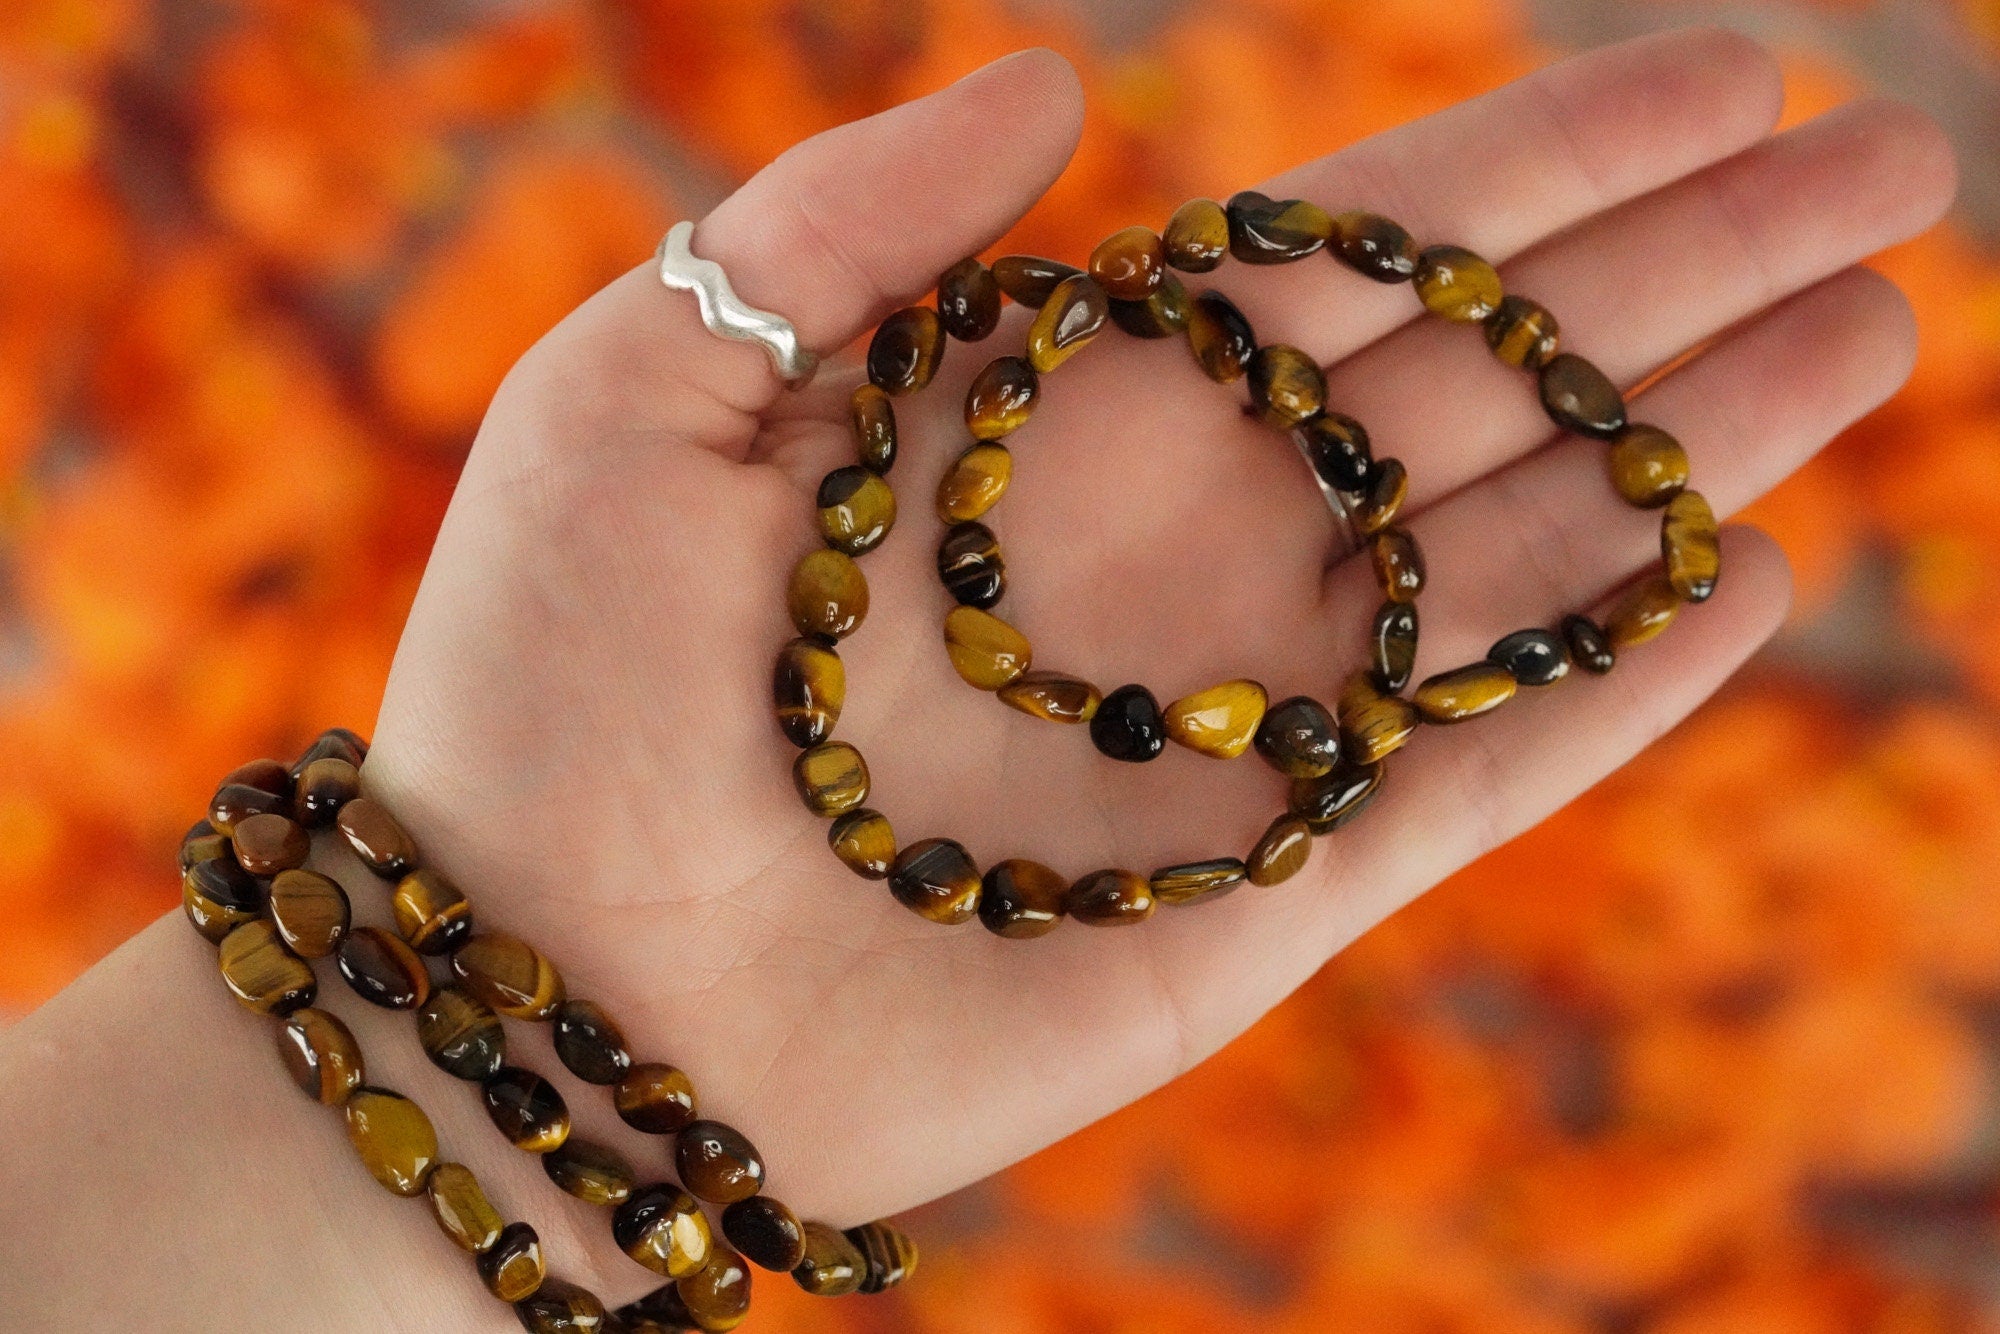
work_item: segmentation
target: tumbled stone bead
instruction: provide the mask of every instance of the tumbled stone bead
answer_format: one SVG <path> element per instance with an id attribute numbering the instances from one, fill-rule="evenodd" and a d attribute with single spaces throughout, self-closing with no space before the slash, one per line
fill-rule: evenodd
<path id="1" fill-rule="evenodd" d="M 1613 438 L 1607 457 L 1612 483 L 1622 498 L 1636 507 L 1653 508 L 1665 505 L 1684 490 L 1689 477 L 1689 461 L 1684 449 L 1674 437 L 1654 426 L 1632 422 Z"/>
<path id="2" fill-rule="evenodd" d="M 505 1222 L 490 1202 L 473 1172 L 463 1164 L 443 1162 L 436 1165 L 426 1181 L 426 1191 L 433 1215 L 440 1228 L 451 1241 L 465 1251 L 477 1255 L 489 1250 L 499 1241 Z"/>
<path id="3" fill-rule="evenodd" d="M 670 1282 L 619 1309 L 617 1314 L 625 1323 L 623 1332 L 614 1330 L 611 1334 L 679 1334 L 700 1328 L 681 1298 L 674 1282 Z"/>
<path id="4" fill-rule="evenodd" d="M 294 794 L 295 779 L 291 770 L 279 761 L 267 758 L 260 758 L 241 764 L 223 776 L 217 787 L 244 786 L 256 789 L 289 801 Z"/>
<path id="5" fill-rule="evenodd" d="M 944 330 L 936 310 L 914 305 L 890 314 L 876 329 L 866 355 L 867 379 L 892 397 L 912 393 L 925 387 L 935 374 L 944 352 Z"/>
<path id="6" fill-rule="evenodd" d="M 517 1147 L 532 1153 L 548 1153 L 566 1142 L 572 1121 L 565 1101 L 555 1086 L 537 1073 L 520 1067 L 504 1067 L 481 1083 L 482 1100 L 490 1119 L 506 1138 Z"/>
<path id="7" fill-rule="evenodd" d="M 1412 702 L 1421 716 L 1431 723 L 1454 723 L 1478 716 L 1499 707 L 1515 695 L 1518 683 L 1504 667 L 1489 661 L 1481 661 L 1428 677 L 1413 692 Z"/>
<path id="8" fill-rule="evenodd" d="M 1325 407 L 1326 383 L 1319 367 L 1304 351 L 1285 344 L 1270 344 L 1257 348 L 1247 365 L 1250 402 L 1261 420 L 1281 430 L 1288 430 L 1321 412 Z"/>
<path id="9" fill-rule="evenodd" d="M 600 1299 L 583 1287 L 559 1278 L 547 1277 L 533 1294 L 514 1303 L 516 1315 L 529 1334 L 609 1334 L 608 1315 Z"/>
<path id="10" fill-rule="evenodd" d="M 1182 863 L 1155 869 L 1148 878 L 1152 893 L 1157 902 L 1172 905 L 1184 904 L 1210 897 L 1218 897 L 1232 890 L 1246 879 L 1247 868 L 1244 862 L 1235 858 L 1218 858 L 1195 862 Z"/>
<path id="11" fill-rule="evenodd" d="M 223 978 L 240 1003 L 259 1014 L 284 1015 L 311 1004 L 316 994 L 316 983 L 311 967 L 286 948 L 273 925 L 259 918 L 235 926 L 219 944 L 219 965 Z"/>
<path id="12" fill-rule="evenodd" d="M 233 855 L 233 849 L 229 839 L 204 818 L 192 825 L 183 837 L 178 850 L 178 866 L 183 875 L 194 865 L 200 862 Z"/>
<path id="13" fill-rule="evenodd" d="M 706 1218 L 693 1195 L 666 1182 L 638 1187 L 614 1212 L 612 1225 L 614 1240 L 621 1250 L 643 1266 L 669 1278 L 679 1278 L 697 1271 L 708 1260 L 713 1238 Z"/>
<path id="14" fill-rule="evenodd" d="M 1414 706 L 1397 695 L 1380 690 L 1367 672 L 1357 672 L 1348 678 L 1336 706 L 1336 714 L 1341 726 L 1343 751 L 1350 762 L 1363 765 L 1377 763 L 1404 744 L 1419 722 Z"/>
<path id="15" fill-rule="evenodd" d="M 338 813 L 336 824 L 348 844 L 364 864 L 377 875 L 386 878 L 398 878 L 409 871 L 415 863 L 417 854 L 414 842 L 385 808 L 363 796 L 347 802 Z"/>
<path id="16" fill-rule="evenodd" d="M 303 866 L 310 853 L 310 841 L 304 829 L 289 817 L 272 812 L 245 816 L 236 822 L 232 835 L 232 844 L 239 863 L 253 876 L 270 878 L 283 871 Z"/>
<path id="17" fill-rule="evenodd" d="M 898 853 L 887 878 L 892 895 L 902 904 L 926 919 L 945 925 L 957 925 L 970 919 L 977 911 L 981 887 L 981 874 L 965 848 L 954 840 L 932 837 L 907 846 Z"/>
<path id="18" fill-rule="evenodd" d="M 232 833 L 238 822 L 259 814 L 289 815 L 292 805 L 289 795 L 280 795 L 249 784 L 237 782 L 220 785 L 212 797 L 206 818 L 217 831 L 227 834 Z"/>
<path id="19" fill-rule="evenodd" d="M 722 1231 L 729 1244 L 754 1263 L 767 1270 L 789 1272 L 800 1264 L 805 1256 L 805 1227 L 790 1208 L 772 1197 L 760 1194 L 731 1204 L 720 1214 Z"/>
<path id="20" fill-rule="evenodd" d="M 1102 287 L 1087 275 L 1077 275 L 1059 283 L 1038 312 L 1027 332 L 1027 358 L 1037 372 L 1046 374 L 1060 365 L 1089 343 L 1103 327 L 1109 315 L 1108 298 Z"/>
<path id="21" fill-rule="evenodd" d="M 793 774 L 796 788 L 807 809 L 817 816 L 830 817 L 860 806 L 866 799 L 869 788 L 869 776 L 865 760 L 857 748 L 843 741 L 828 741 L 803 751 L 795 758 Z"/>
<path id="22" fill-rule="evenodd" d="M 1317 837 L 1330 834 L 1359 815 L 1374 798 L 1380 788 L 1385 770 L 1383 764 L 1343 765 L 1317 777 L 1295 779 L 1290 788 L 1290 813 L 1305 821 L 1311 833 Z"/>
<path id="23" fill-rule="evenodd" d="M 1306 420 L 1293 429 L 1293 437 L 1320 480 L 1337 491 L 1356 493 L 1363 491 L 1371 478 L 1373 461 L 1369 438 L 1361 423 L 1338 413 L 1324 412 Z"/>
<path id="24" fill-rule="evenodd" d="M 298 779 L 295 803 L 298 820 L 309 828 L 322 828 L 332 824 L 341 808 L 360 794 L 359 771 L 347 760 L 336 757 L 326 757 L 314 761 L 303 769 Z"/>
<path id="25" fill-rule="evenodd" d="M 1170 272 L 1163 276 L 1160 284 L 1148 297 L 1139 301 L 1111 300 L 1109 304 L 1110 320 L 1126 332 L 1140 338 L 1153 339 L 1171 337 L 1185 332 L 1191 302 L 1182 283 Z"/>
<path id="26" fill-rule="evenodd" d="M 1371 559 L 1384 596 L 1394 602 L 1410 602 L 1419 595 L 1425 583 L 1425 567 L 1421 552 L 1413 536 L 1405 528 L 1389 527 L 1372 534 L 1370 545 Z"/>
<path id="27" fill-rule="evenodd" d="M 861 807 L 843 814 L 834 820 L 828 831 L 829 845 L 836 856 L 852 870 L 868 879 L 884 879 L 889 874 L 897 849 L 893 827 L 886 817 L 871 808 Z"/>
<path id="28" fill-rule="evenodd" d="M 1144 226 L 1128 226 L 1108 236 L 1093 249 L 1087 264 L 1087 271 L 1110 299 L 1141 302 L 1157 289 L 1166 273 L 1163 238 Z"/>
<path id="29" fill-rule="evenodd" d="M 613 1207 L 630 1197 L 636 1181 L 630 1161 L 616 1149 L 572 1135 L 563 1144 L 541 1156 L 540 1161 L 547 1176 L 559 1189 L 587 1203 Z"/>
<path id="30" fill-rule="evenodd" d="M 1419 619 L 1415 603 L 1388 601 L 1379 608 L 1372 625 L 1370 642 L 1373 679 L 1379 690 L 1392 694 L 1399 692 L 1407 685 L 1413 672 L 1419 641 Z"/>
<path id="31" fill-rule="evenodd" d="M 1278 771 L 1290 777 L 1312 777 L 1328 772 L 1339 759 L 1338 724 L 1326 707 L 1308 696 L 1295 696 L 1269 706 L 1254 736 L 1255 749 Z"/>
<path id="32" fill-rule="evenodd" d="M 1167 706 L 1162 715 L 1166 733 L 1171 739 L 1197 752 L 1219 758 L 1235 758 L 1249 748 L 1266 711 L 1268 699 L 1264 686 L 1254 681 L 1240 678 L 1213 686 L 1176 700 Z"/>
<path id="33" fill-rule="evenodd" d="M 1590 619 L 1580 615 L 1570 615 L 1562 621 L 1560 629 L 1571 659 L 1576 665 L 1596 675 L 1607 674 L 1615 664 L 1615 655 L 1603 629 Z"/>
<path id="34" fill-rule="evenodd" d="M 865 1262 L 865 1272 L 860 1288 L 861 1293 L 874 1294 L 898 1285 L 914 1275 L 920 1260 L 915 1242 L 897 1228 L 878 1220 L 845 1230 L 845 1235 L 861 1253 Z"/>
<path id="35" fill-rule="evenodd" d="M 1406 229 L 1386 217 L 1359 210 L 1340 213 L 1332 219 L 1332 252 L 1353 269 L 1378 282 L 1395 283 L 1411 279 L 1417 270 L 1418 248 Z"/>
<path id="36" fill-rule="evenodd" d="M 574 998 L 564 1001 L 553 1016 L 552 1035 L 555 1051 L 565 1067 L 578 1078 L 588 1083 L 604 1086 L 615 1085 L 630 1071 L 632 1060 L 622 1029 L 602 1007 L 589 1000 Z"/>
<path id="37" fill-rule="evenodd" d="M 1662 576 L 1643 580 L 1625 593 L 1613 606 L 1604 619 L 1605 634 L 1611 648 L 1615 652 L 1646 642 L 1660 634 L 1677 614 L 1682 600 L 1677 590 Z"/>
<path id="38" fill-rule="evenodd" d="M 978 912 L 984 927 L 1001 937 L 1020 939 L 1040 937 L 1059 925 L 1070 886 L 1069 881 L 1042 863 L 1014 857 L 995 864 L 982 879 Z"/>
<path id="39" fill-rule="evenodd" d="M 998 603 L 1005 590 L 1004 560 L 996 537 L 986 525 L 970 521 L 952 525 L 937 549 L 937 567 L 941 583 L 959 604 L 987 609 Z"/>
<path id="40" fill-rule="evenodd" d="M 1209 198 L 1195 198 L 1176 208 L 1165 229 L 1162 238 L 1165 261 L 1175 269 L 1190 273 L 1206 273 L 1218 268 L 1228 250 L 1230 231 L 1228 218 L 1224 206 Z"/>
<path id="41" fill-rule="evenodd" d="M 967 256 L 944 271 L 937 282 L 936 301 L 940 320 L 947 334 L 963 342 L 978 342 L 995 330 L 1001 311 L 1001 290 L 991 271 L 975 256 Z"/>
<path id="42" fill-rule="evenodd" d="M 1363 536 L 1373 535 L 1384 529 L 1398 517 L 1408 492 L 1408 476 L 1404 465 L 1395 458 L 1379 459 L 1373 463 L 1369 482 L 1358 503 L 1353 505 L 1350 512 L 1356 529 Z"/>
<path id="43" fill-rule="evenodd" d="M 238 926 L 258 919 L 262 910 L 263 895 L 256 882 L 231 856 L 214 858 L 192 864 L 183 877 L 183 909 L 190 922 L 203 937 L 218 944 Z"/>
<path id="44" fill-rule="evenodd" d="M 963 417 L 974 440 L 998 440 L 1027 423 L 1039 395 L 1039 377 L 1033 365 L 1023 357 L 1003 355 L 984 366 L 967 389 Z"/>
<path id="45" fill-rule="evenodd" d="M 391 1090 L 365 1085 L 351 1093 L 343 1105 L 348 1136 L 365 1167 L 378 1182 L 397 1196 L 410 1197 L 422 1191 L 439 1155 L 435 1130 L 429 1118 L 415 1102 Z"/>
<path id="46" fill-rule="evenodd" d="M 1264 265 L 1292 262 L 1323 248 L 1332 234 L 1332 221 L 1324 209 L 1306 200 L 1274 200 L 1256 191 L 1241 191 L 1231 197 L 1226 207 L 1231 254 L 1241 262 Z"/>
<path id="47" fill-rule="evenodd" d="M 868 584 L 858 565 L 846 554 L 824 546 L 805 555 L 794 568 L 787 590 L 787 608 L 799 634 L 837 640 L 853 632 L 865 618 L 869 604 Z"/>
<path id="48" fill-rule="evenodd" d="M 1694 602 L 1705 601 L 1713 594 L 1719 572 L 1719 534 L 1716 516 L 1704 496 L 1692 490 L 1684 490 L 1667 504 L 1663 518 L 1662 531 L 1662 549 L 1668 581 L 1683 600 Z"/>
<path id="49" fill-rule="evenodd" d="M 368 750 L 367 743 L 356 733 L 349 729 L 335 727 L 322 732 L 291 765 L 290 773 L 296 780 L 312 763 L 324 758 L 339 758 L 358 769 L 364 761 Z"/>
<path id="50" fill-rule="evenodd" d="M 424 963 L 409 946 L 393 934 L 380 927 L 364 926 L 351 929 L 336 951 L 336 960 L 340 973 L 356 994 L 373 1004 L 389 1009 L 410 1010 L 419 1007 L 430 995 L 430 979 Z"/>
<path id="51" fill-rule="evenodd" d="M 1617 436 L 1627 424 L 1626 406 L 1618 389 L 1606 375 L 1592 363 L 1574 353 L 1560 353 L 1546 363 L 1540 373 L 1540 398 L 1547 414 L 1559 427 L 1582 434 L 1607 439 Z"/>
<path id="52" fill-rule="evenodd" d="M 1560 335 L 1558 322 L 1553 314 L 1536 302 L 1523 297 L 1508 295 L 1484 322 L 1485 337 L 1490 349 L 1504 363 L 1530 370 L 1538 370 L 1558 352 Z"/>
<path id="53" fill-rule="evenodd" d="M 504 1028 L 494 1010 L 463 986 L 446 986 L 437 989 L 416 1011 L 416 1025 L 420 1046 L 432 1063 L 454 1077 L 470 1082 L 484 1082 L 505 1065 L 506 1041 Z"/>
<path id="54" fill-rule="evenodd" d="M 1029 671 L 998 690 L 998 698 L 1007 705 L 1032 716 L 1055 722 L 1075 724 L 1090 722 L 1101 702 L 1101 694 L 1094 685 L 1075 677 L 1052 671 Z"/>
<path id="55" fill-rule="evenodd" d="M 865 383 L 855 389 L 850 398 L 850 423 L 861 464 L 879 474 L 887 474 L 892 467 L 897 454 L 898 436 L 893 406 L 888 395 L 877 385 Z"/>
<path id="56" fill-rule="evenodd" d="M 1092 872 L 1080 878 L 1071 886 L 1064 905 L 1066 914 L 1083 923 L 1100 926 L 1130 924 L 1142 921 L 1152 914 L 1155 904 L 1149 879 L 1128 870 L 1109 868 Z"/>
<path id="57" fill-rule="evenodd" d="M 1081 274 L 1082 270 L 1062 262 L 1041 257 L 1024 255 L 1010 255 L 998 257 L 990 268 L 1000 289 L 1010 298 L 1023 306 L 1039 308 L 1044 305 L 1061 282 Z"/>
<path id="58" fill-rule="evenodd" d="M 1253 885 L 1272 886 L 1286 881 L 1304 867 L 1310 855 L 1312 844 L 1311 832 L 1305 821 L 1287 812 L 1271 822 L 1246 859 L 1246 877 Z"/>
<path id="59" fill-rule="evenodd" d="M 665 1063 L 647 1062 L 634 1065 L 613 1089 L 613 1102 L 619 1116 L 630 1126 L 645 1133 L 663 1135 L 676 1133 L 695 1119 L 697 1105 L 693 1084 L 681 1070 Z"/>
<path id="60" fill-rule="evenodd" d="M 896 504 L 893 490 L 878 474 L 857 464 L 834 469 L 823 477 L 816 494 L 819 528 L 828 546 L 850 555 L 860 555 L 880 545 L 895 524 Z"/>
<path id="61" fill-rule="evenodd" d="M 789 641 L 780 651 L 773 668 L 772 697 L 779 728 L 793 744 L 803 748 L 824 742 L 832 733 L 844 704 L 845 686 L 844 663 L 834 650 L 815 640 L 801 637 Z"/>
<path id="62" fill-rule="evenodd" d="M 331 955 L 346 936 L 351 923 L 351 905 L 342 887 L 326 876 L 299 868 L 277 874 L 269 889 L 269 912 L 286 946 L 302 958 L 315 959 Z"/>
<path id="63" fill-rule="evenodd" d="M 1253 329 L 1239 309 L 1221 292 L 1209 291 L 1198 295 L 1190 305 L 1187 326 L 1190 349 L 1204 372 L 1217 383 L 1233 382 L 1244 374 L 1257 347 Z"/>
<path id="64" fill-rule="evenodd" d="M 531 946 L 512 936 L 490 932 L 475 937 L 455 952 L 451 959 L 454 973 L 474 996 L 503 1016 L 540 1022 L 551 1017 L 567 997 L 561 974 Z"/>
<path id="65" fill-rule="evenodd" d="M 1413 279 L 1418 296 L 1430 312 L 1455 322 L 1476 323 L 1484 320 L 1496 310 L 1504 295 L 1501 280 L 1491 264 L 1471 251 L 1451 244 L 1428 247 L 1419 255 Z"/>
<path id="66" fill-rule="evenodd" d="M 677 1281 L 675 1291 L 687 1313 L 704 1334 L 724 1334 L 741 1324 L 749 1312 L 751 1299 L 751 1273 L 741 1257 L 724 1245 L 712 1245 L 710 1257 L 700 1270 Z"/>
<path id="67" fill-rule="evenodd" d="M 1504 669 L 1518 685 L 1537 687 L 1549 685 L 1565 676 L 1570 664 L 1561 639 L 1554 633 L 1535 627 L 1514 632 L 1498 640 L 1487 652 L 1486 660 Z"/>
<path id="68" fill-rule="evenodd" d="M 714 1120 L 699 1120 L 687 1125 L 678 1135 L 676 1145 L 676 1171 L 683 1185 L 698 1198 L 711 1203 L 726 1204 L 752 1196 L 760 1191 L 765 1173 L 763 1160 L 747 1137 L 729 1125 Z"/>
<path id="69" fill-rule="evenodd" d="M 1133 684 L 1120 687 L 1105 695 L 1089 724 L 1091 739 L 1098 751 L 1110 758 L 1128 762 L 1143 762 L 1156 758 L 1164 749 L 1167 738 L 1165 722 L 1155 697 L 1142 685 Z"/>
<path id="70" fill-rule="evenodd" d="M 277 1046 L 289 1074 L 302 1091 L 324 1105 L 342 1105 L 351 1094 L 365 1082 L 365 1067 L 362 1054 L 350 1030 L 335 1014 L 309 1006 L 293 1011 L 277 1029 Z"/>
<path id="71" fill-rule="evenodd" d="M 469 938 L 473 929 L 472 906 L 454 884 L 433 869 L 419 868 L 402 877 L 393 893 L 391 904 L 397 928 L 406 942 L 419 953 L 433 955 L 448 953 Z"/>
<path id="72" fill-rule="evenodd" d="M 866 1276 L 867 1262 L 857 1246 L 840 1231 L 820 1222 L 808 1220 L 805 1224 L 805 1257 L 792 1272 L 796 1283 L 807 1293 L 823 1296 L 843 1296 L 857 1291 Z"/>
<path id="73" fill-rule="evenodd" d="M 968 683 L 982 690 L 995 691 L 1019 678 L 1032 665 L 1032 647 L 1026 637 L 1006 622 L 979 607 L 957 606 L 944 618 L 944 636 L 948 656 L 956 672 Z"/>
<path id="74" fill-rule="evenodd" d="M 1011 479 L 1011 454 L 1004 445 L 989 442 L 976 444 L 964 451 L 940 479 L 936 497 L 936 512 L 943 523 L 954 524 L 979 518 L 994 506 L 1004 494 Z"/>
<path id="75" fill-rule="evenodd" d="M 538 1236 L 531 1226 L 522 1221 L 506 1225 L 493 1245 L 478 1255 L 476 1267 L 488 1290 L 502 1301 L 515 1302 L 523 1300 L 535 1293 L 545 1281 L 545 1269 Z"/>

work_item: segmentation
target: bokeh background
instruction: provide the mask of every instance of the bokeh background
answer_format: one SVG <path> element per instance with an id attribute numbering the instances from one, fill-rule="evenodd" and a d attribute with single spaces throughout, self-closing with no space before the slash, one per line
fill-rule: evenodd
<path id="1" fill-rule="evenodd" d="M 926 1274 L 895 1297 L 821 1304 L 766 1283 L 753 1328 L 935 1334 L 1117 1334 L 1211 1330 L 1665 1334 L 2000 1330 L 2000 257 L 2000 0 L 1795 0 L 1719 5 L 1603 0 L 1117 0 L 384 0 L 8 0 L 0 6 L 0 1016 L 24 1012 L 177 900 L 170 856 L 215 775 L 248 755 L 289 753 L 326 723 L 368 725 L 427 550 L 484 402 L 513 357 L 561 314 L 794 140 L 934 87 L 1016 46 L 1046 42 L 1074 58 L 1090 92 L 1090 125 L 1074 165 L 1010 245 L 1075 257 L 1100 235 L 1494 86 L 1566 50 L 1661 26 L 1720 19 L 1772 40 L 1789 65 L 1792 120 L 1872 88 L 1920 102 L 1945 122 L 1966 158 L 1966 196 L 1952 223 L 1880 260 L 1917 303 L 1924 353 L 1911 387 L 1756 509 L 1797 563 L 1803 597 L 1784 636 L 1704 711 L 1603 787 L 1380 928 L 1205 1068 L 1025 1165 L 922 1211 Z"/>

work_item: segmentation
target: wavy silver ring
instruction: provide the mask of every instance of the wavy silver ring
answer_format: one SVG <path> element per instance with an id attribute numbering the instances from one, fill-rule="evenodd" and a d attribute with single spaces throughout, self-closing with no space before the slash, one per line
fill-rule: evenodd
<path id="1" fill-rule="evenodd" d="M 684 220 L 672 225 L 655 253 L 660 280 L 669 289 L 694 291 L 704 325 L 713 334 L 732 340 L 755 342 L 764 347 L 777 373 L 790 388 L 799 388 L 812 379 L 820 359 L 801 345 L 795 327 L 783 317 L 745 304 L 734 292 L 726 274 L 717 262 L 692 255 L 689 245 L 694 223 Z"/>
<path id="2" fill-rule="evenodd" d="M 1361 535 L 1354 518 L 1353 501 L 1321 477 L 1304 443 L 1294 433 L 1293 438 L 1308 472 L 1333 516 L 1336 529 L 1344 542 L 1340 557 L 1352 554 L 1361 547 Z"/>

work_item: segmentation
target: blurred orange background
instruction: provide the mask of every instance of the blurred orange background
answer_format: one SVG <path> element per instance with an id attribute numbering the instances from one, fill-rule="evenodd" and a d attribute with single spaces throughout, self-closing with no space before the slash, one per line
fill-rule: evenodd
<path id="1" fill-rule="evenodd" d="M 332 722 L 366 728 L 459 459 L 503 369 L 543 328 L 788 144 L 1038 42 L 1069 54 L 1090 89 L 1090 127 L 1073 166 L 1011 244 L 1075 258 L 1099 236 L 1496 85 L 1575 46 L 1718 16 L 1775 42 L 1790 66 L 1793 120 L 1874 87 L 1923 102 L 1959 139 L 1968 187 L 1952 224 L 1880 260 L 1917 303 L 1924 353 L 1911 387 L 1756 509 L 1797 563 L 1803 594 L 1791 627 L 1721 698 L 1602 788 L 1380 928 L 1246 1036 L 1188 1078 L 1010 1172 L 922 1211 L 925 1275 L 890 1298 L 822 1304 L 767 1283 L 755 1328 L 967 1334 L 1213 1330 L 1667 1334 L 2000 1330 L 2000 498 L 2000 0 L 1695 4 L 1606 0 L 1127 0 L 1090 6 L 1045 0 L 428 0 L 11 0 L 0 8 L 0 948 L 0 1015 L 24 1012 L 177 900 L 172 849 L 217 774 L 249 755 L 286 753 Z"/>

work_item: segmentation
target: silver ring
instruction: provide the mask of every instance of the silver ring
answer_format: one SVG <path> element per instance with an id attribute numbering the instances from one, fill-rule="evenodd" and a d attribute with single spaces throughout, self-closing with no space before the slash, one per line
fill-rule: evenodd
<path id="1" fill-rule="evenodd" d="M 1292 438 L 1313 480 L 1334 518 L 1336 528 L 1346 542 L 1340 556 L 1350 555 L 1358 550 L 1361 544 L 1360 530 L 1355 521 L 1352 502 L 1349 497 L 1328 483 L 1319 473 L 1304 442 L 1293 431 Z"/>
<path id="2" fill-rule="evenodd" d="M 660 280 L 669 289 L 694 291 L 703 323 L 710 332 L 728 339 L 760 343 L 770 357 L 775 370 L 790 388 L 798 389 L 813 378 L 819 358 L 801 345 L 795 327 L 781 316 L 749 306 L 736 295 L 724 271 L 716 262 L 693 255 L 688 245 L 695 224 L 685 219 L 670 227 L 655 253 Z"/>

